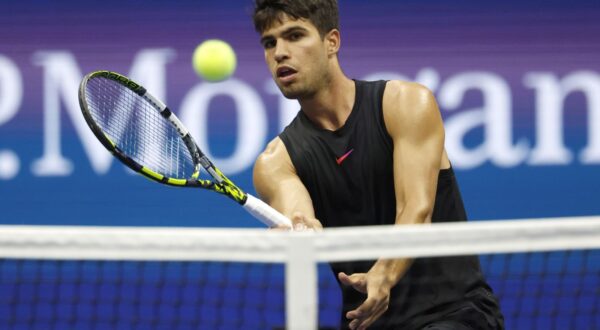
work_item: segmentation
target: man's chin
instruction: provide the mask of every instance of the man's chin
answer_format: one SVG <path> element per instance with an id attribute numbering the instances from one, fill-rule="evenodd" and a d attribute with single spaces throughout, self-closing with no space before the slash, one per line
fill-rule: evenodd
<path id="1" fill-rule="evenodd" d="M 296 99 L 308 98 L 311 94 L 308 90 L 300 88 L 297 88 L 300 86 L 294 85 L 282 86 L 278 85 L 279 88 L 283 96 L 288 99 Z"/>
<path id="2" fill-rule="evenodd" d="M 301 96 L 301 94 L 293 92 L 284 92 L 282 91 L 283 96 L 288 99 L 295 100 L 299 99 Z"/>
<path id="3" fill-rule="evenodd" d="M 279 88 L 284 97 L 285 97 L 288 99 L 296 99 L 300 98 L 302 94 L 299 90 L 295 88 L 291 88 L 291 86 L 279 86 Z"/>

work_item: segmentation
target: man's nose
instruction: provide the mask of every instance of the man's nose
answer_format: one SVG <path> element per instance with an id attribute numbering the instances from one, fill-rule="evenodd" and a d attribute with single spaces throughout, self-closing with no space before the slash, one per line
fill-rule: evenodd
<path id="1" fill-rule="evenodd" d="M 286 43 L 282 41 L 280 41 L 276 43 L 274 56 L 276 61 L 277 62 L 281 62 L 284 60 L 289 58 L 289 50 Z"/>

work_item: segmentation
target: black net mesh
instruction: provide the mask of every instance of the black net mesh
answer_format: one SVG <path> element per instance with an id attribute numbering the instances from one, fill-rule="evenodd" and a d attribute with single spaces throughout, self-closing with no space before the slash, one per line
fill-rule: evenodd
<path id="1" fill-rule="evenodd" d="M 0 263 L 0 329 L 283 329 L 285 325 L 285 310 L 284 267 L 280 264 L 219 262 L 144 262 L 118 261 L 70 261 L 3 259 Z M 529 253 L 487 254 L 480 257 L 482 271 L 499 301 L 506 329 L 600 329 L 600 252 L 596 250 Z M 319 269 L 319 326 L 323 329 L 334 329 L 340 326 L 342 303 L 340 289 L 328 264 L 320 264 Z M 421 278 L 421 285 L 436 285 L 445 280 L 439 274 Z"/>
<path id="2" fill-rule="evenodd" d="M 273 264 L 198 262 L 140 262 L 27 260 L 5 259 L 0 261 L 0 329 L 262 329 L 281 328 L 285 325 L 284 310 L 283 266 Z"/>

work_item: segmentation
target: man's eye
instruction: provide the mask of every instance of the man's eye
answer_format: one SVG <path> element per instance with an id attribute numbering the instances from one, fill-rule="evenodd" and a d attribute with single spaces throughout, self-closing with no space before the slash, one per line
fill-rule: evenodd
<path id="1" fill-rule="evenodd" d="M 302 36 L 302 34 L 298 33 L 294 33 L 290 35 L 290 40 L 299 40 Z"/>
<path id="2" fill-rule="evenodd" d="M 274 47 L 275 45 L 275 41 L 273 40 L 269 40 L 264 42 L 263 41 L 263 46 L 265 49 L 269 49 Z"/>

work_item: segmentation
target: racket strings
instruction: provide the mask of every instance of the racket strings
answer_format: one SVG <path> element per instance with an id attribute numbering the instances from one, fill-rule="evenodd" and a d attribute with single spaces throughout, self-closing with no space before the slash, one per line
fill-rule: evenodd
<path id="1" fill-rule="evenodd" d="M 86 96 L 89 110 L 94 120 L 101 129 L 122 152 L 138 163 L 150 169 L 167 177 L 176 178 L 190 178 L 194 172 L 195 167 L 190 154 L 175 128 L 166 119 L 162 117 L 157 109 L 140 96 L 129 89 L 112 80 L 100 77 L 89 80 L 86 87 Z"/>

